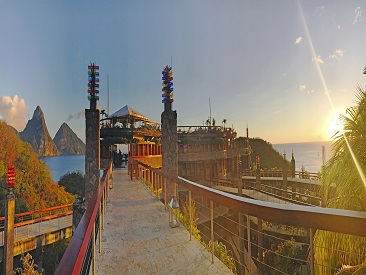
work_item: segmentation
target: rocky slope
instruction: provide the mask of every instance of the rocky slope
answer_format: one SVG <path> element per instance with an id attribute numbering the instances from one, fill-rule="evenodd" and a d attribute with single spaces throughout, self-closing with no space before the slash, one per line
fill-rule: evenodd
<path id="1" fill-rule="evenodd" d="M 72 130 L 66 123 L 63 123 L 56 134 L 53 140 L 57 147 L 59 151 L 63 154 L 85 154 L 85 145 L 83 141 L 79 138 L 77 136 Z"/>
<path id="2" fill-rule="evenodd" d="M 24 141 L 30 143 L 36 153 L 40 156 L 53 156 L 60 155 L 60 153 L 50 136 L 45 122 L 44 115 L 40 107 L 38 105 L 35 111 L 34 111 L 32 119 L 28 121 L 26 126 L 24 130 L 20 134 L 20 138 Z"/>

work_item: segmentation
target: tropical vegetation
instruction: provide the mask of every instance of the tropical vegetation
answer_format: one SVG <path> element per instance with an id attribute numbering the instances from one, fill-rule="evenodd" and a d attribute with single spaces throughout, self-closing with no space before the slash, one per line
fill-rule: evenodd
<path id="1" fill-rule="evenodd" d="M 29 143 L 23 142 L 11 128 L 4 122 L 0 121 L 0 188 L 0 216 L 4 215 L 6 188 L 6 182 L 7 168 L 14 165 L 15 171 L 15 181 L 14 192 L 16 200 L 16 213 L 30 211 L 71 203 L 74 201 L 75 196 L 66 192 L 64 188 L 53 182 L 51 173 L 43 161 L 40 160 Z"/>
<path id="2" fill-rule="evenodd" d="M 358 86 L 356 93 L 356 106 L 348 108 L 345 115 L 340 115 L 338 122 L 340 126 L 333 136 L 334 142 L 332 149 L 333 155 L 323 168 L 321 173 L 323 205 L 327 207 L 360 211 L 366 211 L 366 184 L 364 174 L 366 170 L 366 91 Z M 321 231 L 317 231 L 314 240 L 315 248 L 316 274 L 334 274 L 337 269 L 342 274 L 349 274 L 347 270 L 352 270 L 358 274 L 366 274 L 366 238 L 330 232 Z"/>

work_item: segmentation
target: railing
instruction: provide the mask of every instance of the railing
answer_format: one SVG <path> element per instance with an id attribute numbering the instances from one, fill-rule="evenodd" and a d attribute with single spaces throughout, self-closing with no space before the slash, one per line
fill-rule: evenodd
<path id="1" fill-rule="evenodd" d="M 219 250 L 223 260 L 231 259 L 235 262 L 236 270 L 239 274 L 295 274 L 320 274 L 327 273 L 334 274 L 344 264 L 362 264 L 366 258 L 365 244 L 366 240 L 366 213 L 362 212 L 306 206 L 273 203 L 255 200 L 237 196 L 195 183 L 180 177 L 176 178 L 143 164 L 139 163 L 135 175 L 145 182 L 151 181 L 151 185 L 158 198 L 161 188 L 165 203 L 171 199 L 166 196 L 166 184 L 175 184 L 180 204 L 180 210 L 188 209 L 189 213 L 184 215 L 189 217 L 189 225 L 197 225 L 202 239 L 213 252 Z M 353 247 L 357 247 L 356 252 L 336 250 L 336 248 L 321 241 L 324 236 L 335 233 L 351 242 Z M 325 255 L 334 256 L 333 261 L 323 261 L 319 255 Z M 225 245 L 227 249 L 223 249 L 220 243 Z M 191 213 L 195 213 L 193 218 Z"/>
<path id="2" fill-rule="evenodd" d="M 79 224 L 76 229 L 74 234 L 54 274 L 88 274 L 91 266 L 95 272 L 95 264 L 96 244 L 98 233 L 99 231 L 99 252 L 101 252 L 101 231 L 104 227 L 104 216 L 106 208 L 106 203 L 108 195 L 110 177 L 112 172 L 112 162 L 110 162 L 108 167 L 104 172 L 99 191 L 94 195 L 87 208 Z"/>
<path id="3" fill-rule="evenodd" d="M 292 203 L 301 205 L 316 206 L 321 206 L 321 197 L 301 192 L 297 192 L 292 190 L 284 189 L 270 185 L 265 184 L 261 183 L 257 183 L 254 181 L 243 181 L 242 187 L 248 190 L 252 190 L 257 191 L 250 195 L 250 197 L 259 200 L 268 201 L 260 194 L 265 194 L 273 198 L 277 198 L 279 203 L 282 201 L 286 201 Z M 238 185 L 237 181 L 226 180 L 217 178 L 212 180 L 212 183 L 217 186 L 229 187 L 237 189 Z M 236 189 L 236 193 L 238 192 Z"/>
<path id="4" fill-rule="evenodd" d="M 36 236 L 58 229 L 71 226 L 72 224 L 72 212 L 73 214 L 72 204 L 68 204 L 44 209 L 33 211 L 16 214 L 14 218 L 14 233 L 16 240 L 28 238 L 32 236 Z M 0 216 L 0 245 L 3 245 L 4 241 L 4 228 L 5 218 Z"/>
<path id="5" fill-rule="evenodd" d="M 301 179 L 318 180 L 319 178 L 319 173 L 310 172 L 304 171 L 295 171 L 295 178 Z M 260 176 L 263 177 L 283 177 L 283 170 L 260 170 Z M 243 172 L 243 176 L 250 176 L 255 177 L 256 175 L 256 171 L 254 170 L 244 170 Z M 287 177 L 291 179 L 291 172 L 289 169 L 287 172 Z"/>

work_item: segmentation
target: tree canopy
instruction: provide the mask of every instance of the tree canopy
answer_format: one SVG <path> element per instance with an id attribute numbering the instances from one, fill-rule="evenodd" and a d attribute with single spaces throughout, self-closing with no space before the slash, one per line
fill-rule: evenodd
<path id="1" fill-rule="evenodd" d="M 41 161 L 33 150 L 30 144 L 22 141 L 15 132 L 11 130 L 5 122 L 0 121 L 0 187 L 0 215 L 4 215 L 4 203 L 6 191 L 6 179 L 7 167 L 11 165 L 15 166 L 15 182 L 14 191 L 16 199 L 16 213 L 28 211 L 32 211 L 65 204 L 72 203 L 75 197 L 64 190 L 64 188 L 53 182 L 51 173 L 43 161 Z"/>

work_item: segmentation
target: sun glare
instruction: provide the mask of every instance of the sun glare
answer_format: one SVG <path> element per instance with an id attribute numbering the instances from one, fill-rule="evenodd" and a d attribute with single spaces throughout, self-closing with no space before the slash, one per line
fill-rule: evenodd
<path id="1" fill-rule="evenodd" d="M 338 132 L 343 132 L 344 128 L 344 126 L 339 120 L 339 113 L 336 112 L 335 111 L 329 121 L 327 131 L 327 136 L 329 140 L 331 140 L 335 133 Z"/>

